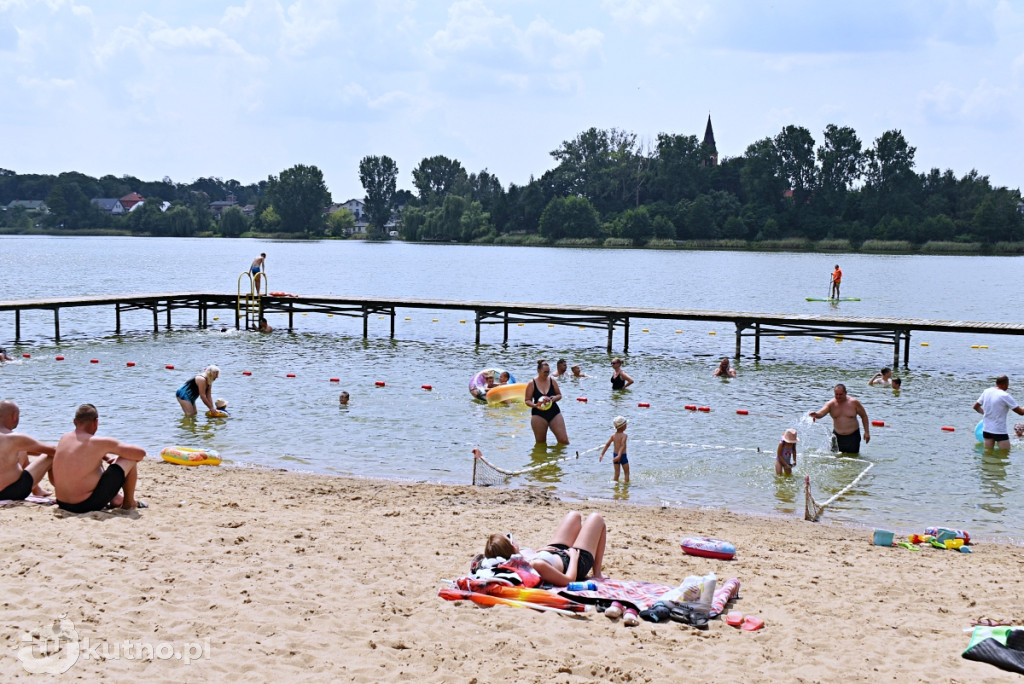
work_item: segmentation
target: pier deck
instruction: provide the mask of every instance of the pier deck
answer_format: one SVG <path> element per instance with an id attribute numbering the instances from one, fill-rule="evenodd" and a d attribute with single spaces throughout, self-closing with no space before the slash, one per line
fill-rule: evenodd
<path id="1" fill-rule="evenodd" d="M 113 306 L 115 313 L 115 332 L 121 333 L 121 312 L 136 310 L 152 311 L 153 331 L 159 331 L 162 317 L 167 328 L 172 326 L 172 312 L 176 310 L 196 310 L 196 326 L 207 328 L 209 311 L 235 311 L 235 328 L 252 325 L 261 314 L 278 312 L 288 314 L 288 327 L 293 330 L 295 313 L 319 313 L 363 318 L 363 337 L 368 336 L 370 315 L 387 315 L 390 319 L 390 336 L 394 338 L 396 310 L 403 309 L 452 310 L 473 312 L 475 316 L 475 342 L 480 343 L 482 325 L 499 325 L 503 327 L 502 343 L 507 344 L 511 324 L 540 324 L 567 325 L 607 330 L 607 351 L 612 352 L 615 327 L 623 330 L 622 351 L 628 352 L 630 319 L 725 322 L 735 325 L 735 355 L 739 359 L 743 337 L 754 337 L 754 357 L 759 359 L 761 336 L 768 335 L 813 336 L 893 345 L 893 367 L 899 366 L 900 346 L 902 341 L 904 367 L 909 363 L 909 343 L 912 332 L 919 331 L 992 335 L 1024 335 L 1024 324 L 957 320 L 935 320 L 907 318 L 772 313 L 559 304 L 310 295 L 293 297 L 265 296 L 258 298 L 258 311 L 248 311 L 235 293 L 164 292 L 158 293 L 64 297 L 0 301 L 0 312 L 14 311 L 14 341 L 21 341 L 21 312 L 42 310 L 53 312 L 54 339 L 60 341 L 60 309 Z"/>

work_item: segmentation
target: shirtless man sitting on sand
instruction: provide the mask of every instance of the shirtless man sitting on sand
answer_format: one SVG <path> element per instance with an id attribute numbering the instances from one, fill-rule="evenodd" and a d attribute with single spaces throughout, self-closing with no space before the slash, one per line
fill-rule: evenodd
<path id="1" fill-rule="evenodd" d="M 15 402 L 7 400 L 0 402 L 0 500 L 24 500 L 31 494 L 48 497 L 49 492 L 43 491 L 39 485 L 44 475 L 49 472 L 53 461 L 54 447 L 41 443 L 26 435 L 12 433 L 17 426 L 20 418 L 20 410 Z M 40 454 L 41 457 L 29 462 L 29 454 Z"/>
<path id="2" fill-rule="evenodd" d="M 858 399 L 848 396 L 845 385 L 837 384 L 834 389 L 834 398 L 828 401 L 820 410 L 808 412 L 814 420 L 830 415 L 833 421 L 833 432 L 840 453 L 859 454 L 861 436 L 857 421 L 858 415 L 863 425 L 863 435 L 865 444 L 870 442 L 870 422 L 865 409 Z"/>
<path id="3" fill-rule="evenodd" d="M 83 404 L 77 409 L 74 420 L 75 430 L 62 436 L 57 446 L 53 462 L 52 474 L 58 506 L 68 512 L 79 513 L 103 510 L 108 504 L 125 509 L 133 509 L 139 507 L 134 497 L 137 479 L 137 463 L 145 458 L 145 451 L 140 447 L 124 443 L 114 438 L 95 436 L 98 426 L 98 412 L 92 404 Z"/>

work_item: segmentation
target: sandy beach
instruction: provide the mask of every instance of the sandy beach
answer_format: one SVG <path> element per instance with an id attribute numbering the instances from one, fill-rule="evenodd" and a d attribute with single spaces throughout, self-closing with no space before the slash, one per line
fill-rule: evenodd
<path id="1" fill-rule="evenodd" d="M 789 519 L 742 516 L 722 511 L 645 507 L 609 502 L 564 502 L 546 490 L 394 483 L 266 470 L 176 467 L 151 459 L 141 464 L 139 494 L 152 507 L 143 511 L 65 515 L 52 506 L 21 504 L 0 509 L 0 547 L 8 561 L 0 572 L 5 650 L 0 671 L 5 681 L 33 679 L 17 656 L 22 635 L 64 617 L 91 646 L 65 674 L 84 680 L 175 682 L 222 681 L 450 681 L 454 682 L 707 681 L 766 679 L 806 682 L 934 682 L 1019 681 L 1018 676 L 959 658 L 970 636 L 962 631 L 980 616 L 1024 621 L 1023 548 L 981 542 L 968 554 L 924 548 L 919 552 L 870 545 L 871 530 Z M 544 544 L 566 509 L 603 512 L 610 527 L 604 572 L 612 577 L 676 585 L 687 575 L 714 571 L 721 580 L 737 576 L 743 585 L 736 609 L 765 619 L 760 632 L 741 632 L 715 619 L 705 632 L 675 623 L 626 627 L 593 611 L 578 619 L 513 607 L 486 608 L 436 598 L 443 579 L 463 575 L 489 532 L 513 531 L 520 543 L 536 548 Z M 729 563 L 684 556 L 678 540 L 688 535 L 720 536 L 737 544 L 738 557 Z M 167 647 L 150 661 L 111 646 L 128 641 Z M 193 663 L 170 655 L 172 650 L 189 653 Z"/>

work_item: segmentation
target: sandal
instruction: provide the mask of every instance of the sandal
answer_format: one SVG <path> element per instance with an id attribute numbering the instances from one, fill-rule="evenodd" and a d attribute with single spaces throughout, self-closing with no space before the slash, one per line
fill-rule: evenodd
<path id="1" fill-rule="evenodd" d="M 639 625 L 639 617 L 637 612 L 633 607 L 629 607 L 624 610 L 622 621 L 625 626 L 635 626 Z"/>
<path id="2" fill-rule="evenodd" d="M 971 626 L 997 627 L 998 626 L 1012 626 L 1014 622 L 987 618 L 988 617 L 981 617 L 971 622 Z"/>
<path id="3" fill-rule="evenodd" d="M 623 613 L 623 605 L 617 601 L 613 601 L 609 607 L 605 609 L 604 614 L 607 617 L 611 619 L 616 619 L 622 617 Z"/>

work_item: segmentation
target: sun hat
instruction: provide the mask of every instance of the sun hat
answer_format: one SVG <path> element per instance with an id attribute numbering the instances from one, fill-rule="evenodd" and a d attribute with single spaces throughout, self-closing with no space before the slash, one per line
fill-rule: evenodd
<path id="1" fill-rule="evenodd" d="M 797 436 L 797 430 L 792 428 L 788 428 L 783 434 L 781 439 L 785 442 L 790 443 L 794 443 L 799 441 L 799 438 Z"/>
<path id="2" fill-rule="evenodd" d="M 215 400 L 215 406 L 219 409 L 227 407 L 228 403 L 225 399 L 221 398 L 219 398 Z"/>
<path id="3" fill-rule="evenodd" d="M 627 423 L 627 419 L 621 415 L 617 416 L 613 419 L 613 426 L 617 429 L 626 425 Z"/>

